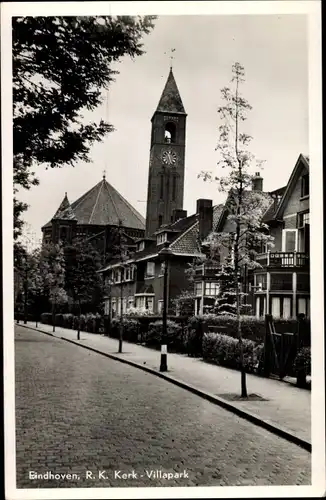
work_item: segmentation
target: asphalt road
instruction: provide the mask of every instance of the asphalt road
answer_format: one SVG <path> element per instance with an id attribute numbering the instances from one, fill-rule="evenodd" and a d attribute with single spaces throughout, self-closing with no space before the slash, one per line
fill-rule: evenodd
<path id="1" fill-rule="evenodd" d="M 188 392 L 152 375 L 53 337 L 17 326 L 15 338 L 16 372 L 16 438 L 17 488 L 179 486 L 295 485 L 310 484 L 310 453 Z"/>

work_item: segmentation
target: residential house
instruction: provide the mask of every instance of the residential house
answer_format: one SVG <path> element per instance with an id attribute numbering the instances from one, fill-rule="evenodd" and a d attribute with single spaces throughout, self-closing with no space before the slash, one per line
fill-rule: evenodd
<path id="1" fill-rule="evenodd" d="M 274 192 L 276 196 L 264 216 L 264 221 L 269 227 L 270 233 L 274 238 L 274 248 L 257 256 L 257 262 L 262 266 L 254 271 L 253 293 L 256 317 L 263 316 L 265 312 L 281 318 L 296 317 L 300 312 L 310 317 L 310 274 L 309 263 L 310 241 L 309 202 L 309 157 L 300 154 L 286 187 Z"/>
<path id="2" fill-rule="evenodd" d="M 160 314 L 163 306 L 163 263 L 160 257 L 160 250 L 168 245 L 170 256 L 167 263 L 168 282 L 167 286 L 168 304 L 168 313 L 174 313 L 173 302 L 184 290 L 193 290 L 193 283 L 188 273 L 189 265 L 199 258 L 206 258 L 201 249 L 201 243 L 215 227 L 222 211 L 223 205 L 213 206 L 211 200 L 199 199 L 197 203 L 197 212 L 189 217 L 185 211 L 175 210 L 173 215 L 174 219 L 172 223 L 161 226 L 154 234 L 152 238 L 144 238 L 139 240 L 137 250 L 132 256 L 124 262 L 118 259 L 107 266 L 102 270 L 107 287 L 111 292 L 106 296 L 105 307 L 105 313 L 114 315 L 126 312 L 132 307 L 147 310 L 153 313 Z"/>

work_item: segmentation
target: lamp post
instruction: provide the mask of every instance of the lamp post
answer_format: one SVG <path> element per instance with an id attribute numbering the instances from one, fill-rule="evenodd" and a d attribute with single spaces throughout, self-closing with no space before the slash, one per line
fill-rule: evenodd
<path id="1" fill-rule="evenodd" d="M 164 266 L 163 283 L 163 301 L 162 326 L 161 347 L 161 351 L 160 372 L 164 372 L 167 371 L 167 304 L 168 274 L 168 261 L 171 255 L 173 255 L 172 251 L 168 248 L 169 244 L 167 241 L 162 248 L 159 253 L 159 257 L 162 262 Z"/>

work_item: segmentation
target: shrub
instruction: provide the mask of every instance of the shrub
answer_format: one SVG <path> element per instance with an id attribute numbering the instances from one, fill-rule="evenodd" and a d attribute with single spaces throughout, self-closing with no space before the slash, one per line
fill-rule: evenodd
<path id="1" fill-rule="evenodd" d="M 64 326 L 63 321 L 63 314 L 59 313 L 55 315 L 55 325 L 59 327 L 63 327 Z"/>
<path id="2" fill-rule="evenodd" d="M 299 349 L 293 363 L 293 368 L 296 375 L 303 373 L 306 375 L 310 375 L 311 373 L 311 352 L 310 347 L 304 347 L 300 349 Z"/>
<path id="3" fill-rule="evenodd" d="M 184 352 L 183 330 L 182 326 L 176 323 L 175 321 L 167 320 L 167 343 L 169 350 L 180 352 Z M 151 347 L 159 347 L 161 343 L 162 336 L 163 330 L 163 322 L 161 319 L 149 324 L 148 331 L 145 333 L 144 340 L 146 344 Z"/>
<path id="4" fill-rule="evenodd" d="M 122 321 L 123 333 L 123 340 L 136 343 L 138 342 L 139 324 L 137 320 L 124 317 Z M 119 338 L 120 334 L 120 319 L 114 318 L 111 322 L 110 336 L 114 338 Z"/>
<path id="5" fill-rule="evenodd" d="M 207 331 L 207 325 L 224 327 L 221 333 L 237 338 L 237 318 L 229 315 L 223 315 L 207 314 L 193 317 L 188 321 L 188 329 L 195 329 L 199 331 Z M 265 333 L 266 329 L 265 324 L 265 318 L 257 318 L 254 316 L 247 316 L 243 315 L 241 318 L 241 324 L 242 338 L 261 343 L 264 341 Z M 274 319 L 275 328 L 276 332 L 281 333 L 290 332 L 294 333 L 298 331 L 298 322 L 295 318 L 285 319 Z M 309 331 L 310 322 L 306 321 L 304 327 Z"/>
<path id="6" fill-rule="evenodd" d="M 41 323 L 46 324 L 52 325 L 52 313 L 43 313 L 40 315 L 40 319 Z"/>
<path id="7" fill-rule="evenodd" d="M 208 361 L 212 362 L 231 368 L 239 369 L 241 365 L 240 362 L 240 348 L 238 339 L 227 335 L 215 333 L 205 333 L 203 339 L 203 358 Z M 251 340 L 243 339 L 243 359 L 244 367 L 247 372 L 254 372 L 257 364 L 257 357 L 258 351 L 255 352 L 255 348 L 257 347 L 256 343 Z"/>
<path id="8" fill-rule="evenodd" d="M 66 313 L 62 315 L 63 317 L 63 327 L 71 329 L 73 329 L 73 314 L 69 313 Z"/>

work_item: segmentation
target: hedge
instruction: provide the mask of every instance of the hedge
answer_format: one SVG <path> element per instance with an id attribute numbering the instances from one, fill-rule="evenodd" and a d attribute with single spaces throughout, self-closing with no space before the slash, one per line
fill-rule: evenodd
<path id="1" fill-rule="evenodd" d="M 89 313 L 80 315 L 80 318 L 69 313 L 62 314 L 60 313 L 55 315 L 55 325 L 59 327 L 78 330 L 78 323 L 80 323 L 80 330 L 93 333 L 100 333 L 103 329 L 103 320 L 99 314 L 95 314 Z M 53 325 L 52 317 L 52 313 L 41 313 L 40 319 L 43 324 Z"/>
<path id="2" fill-rule="evenodd" d="M 123 318 L 122 322 L 123 330 L 123 340 L 131 342 L 137 343 L 139 339 L 139 324 L 137 320 L 128 318 Z M 120 327 L 121 323 L 119 318 L 115 318 L 111 320 L 110 327 L 110 337 L 116 338 L 120 338 Z"/>
<path id="3" fill-rule="evenodd" d="M 207 315 L 195 316 L 189 320 L 188 328 L 196 330 L 198 337 L 202 336 L 204 331 L 207 331 L 208 325 L 217 326 L 222 326 L 221 333 L 233 337 L 237 337 L 237 317 L 225 315 L 205 314 Z M 254 316 L 241 316 L 241 330 L 243 338 L 254 341 L 261 344 L 264 340 L 266 328 L 264 318 L 257 318 Z M 274 318 L 275 332 L 282 333 L 291 332 L 296 333 L 298 330 L 298 324 L 297 320 L 293 318 L 290 319 Z M 306 319 L 302 324 L 303 334 L 310 334 L 310 322 Z"/>
<path id="4" fill-rule="evenodd" d="M 184 335 L 183 336 L 184 330 L 181 325 L 174 321 L 167 319 L 167 337 L 166 339 L 169 351 L 183 353 L 181 352 L 185 352 Z M 143 338 L 145 344 L 150 347 L 158 348 L 161 344 L 163 329 L 163 320 L 158 320 L 149 324 L 148 329 Z"/>
<path id="5" fill-rule="evenodd" d="M 205 333 L 203 337 L 203 348 L 202 346 L 204 360 L 218 364 L 229 368 L 238 369 L 241 367 L 240 356 L 240 348 L 238 339 L 223 334 L 213 333 Z M 253 340 L 243 339 L 243 365 L 246 371 L 250 373 L 260 371 L 263 352 L 263 344 L 256 344 Z"/>

